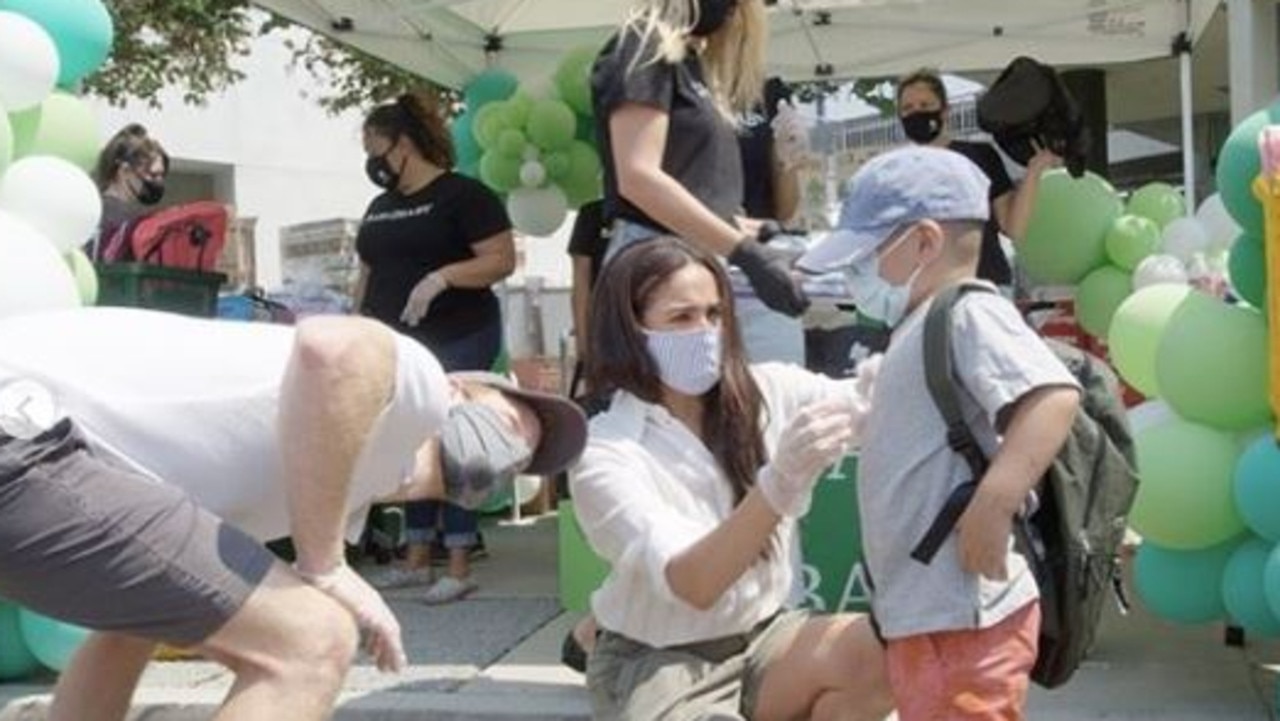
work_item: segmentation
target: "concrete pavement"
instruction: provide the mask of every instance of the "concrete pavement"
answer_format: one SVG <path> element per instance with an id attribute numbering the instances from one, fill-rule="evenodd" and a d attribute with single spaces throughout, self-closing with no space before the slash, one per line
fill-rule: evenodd
<path id="1" fill-rule="evenodd" d="M 556 600 L 556 529 L 554 516 L 545 516 L 525 525 L 496 524 L 485 531 L 491 557 L 475 564 L 481 590 L 462 602 L 432 609 L 416 601 L 421 587 L 388 593 L 403 624 L 412 667 L 397 678 L 380 675 L 364 661 L 350 674 L 337 719 L 475 721 L 483 719 L 527 719 L 531 721 L 574 721 L 590 718 L 582 677 L 558 664 L 561 640 L 575 619 L 561 610 Z M 1280 661 L 1280 645 L 1272 643 L 1236 648 L 1223 645 L 1221 626 L 1190 629 L 1165 624 L 1139 611 L 1126 618 L 1108 617 L 1095 655 L 1064 690 L 1033 690 L 1029 718 L 1052 721 L 1093 719 L 1262 721 L 1273 718 L 1276 680 L 1265 665 Z M 209 718 L 230 682 L 230 676 L 214 664 L 199 662 L 155 662 L 145 675 L 131 719 L 151 721 L 191 721 Z M 44 719 L 51 678 L 28 683 L 0 685 L 0 721 Z"/>

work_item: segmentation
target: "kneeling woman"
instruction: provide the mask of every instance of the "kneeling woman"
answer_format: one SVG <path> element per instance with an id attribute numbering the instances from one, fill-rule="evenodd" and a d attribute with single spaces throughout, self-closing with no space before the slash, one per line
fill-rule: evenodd
<path id="1" fill-rule="evenodd" d="M 851 381 L 832 381 L 791 365 L 746 365 L 726 276 L 716 261 L 671 238 L 628 247 L 610 262 L 595 290 L 588 371 L 593 388 L 614 391 L 611 408 L 593 421 L 588 447 L 571 484 L 576 510 L 590 544 L 613 568 L 591 602 L 601 630 L 586 673 L 595 718 L 637 721 L 664 719 L 880 719 L 890 711 L 883 655 L 866 617 L 852 614 L 812 616 L 782 608 L 792 586 L 792 525 L 806 512 L 816 478 L 854 442 L 866 406 Z"/>

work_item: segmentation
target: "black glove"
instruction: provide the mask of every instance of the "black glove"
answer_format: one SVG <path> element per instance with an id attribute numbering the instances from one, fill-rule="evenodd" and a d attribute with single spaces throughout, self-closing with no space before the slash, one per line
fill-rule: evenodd
<path id="1" fill-rule="evenodd" d="M 809 307 L 809 300 L 790 272 L 792 257 L 784 251 L 768 247 L 753 239 L 748 238 L 740 241 L 727 260 L 743 271 L 761 301 L 772 310 L 793 317 L 798 317 Z"/>

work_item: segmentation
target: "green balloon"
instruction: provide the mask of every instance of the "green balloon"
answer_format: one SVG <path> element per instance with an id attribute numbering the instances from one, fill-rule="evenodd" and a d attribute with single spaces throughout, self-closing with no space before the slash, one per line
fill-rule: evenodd
<path id="1" fill-rule="evenodd" d="M 1230 434 L 1179 418 L 1143 430 L 1136 435 L 1137 460 L 1142 482 L 1129 517 L 1130 523 L 1145 539 L 1170 549 L 1189 550 L 1208 547 L 1238 536 L 1246 529 L 1235 505 L 1233 490 L 1233 472 L 1240 450 L 1236 439 Z"/>
<path id="2" fill-rule="evenodd" d="M 497 149 L 504 154 L 512 156 L 521 157 L 528 142 L 524 133 L 519 130 L 508 128 L 501 133 L 498 139 Z"/>
<path id="3" fill-rule="evenodd" d="M 548 176 L 553 181 L 558 182 L 568 176 L 571 168 L 571 159 L 568 153 L 562 152 L 553 152 L 543 156 L 542 160 Z"/>
<path id="4" fill-rule="evenodd" d="M 14 159 L 33 155 L 50 155 L 64 159 L 90 172 L 96 162 L 101 143 L 97 121 L 91 108 L 79 98 L 56 90 L 40 105 L 10 115 L 14 139 Z"/>
<path id="5" fill-rule="evenodd" d="M 587 540 L 576 517 L 572 500 L 559 502 L 557 513 L 558 537 L 558 568 L 559 594 L 561 605 L 568 610 L 581 612 L 590 611 L 590 595 L 601 585 L 609 573 L 610 567 L 606 561 L 596 554 Z"/>
<path id="6" fill-rule="evenodd" d="M 465 112 L 454 118 L 450 126 L 450 131 L 455 153 L 455 163 L 458 168 L 477 167 L 483 151 L 476 139 L 473 132 L 473 115 L 469 112 Z"/>
<path id="7" fill-rule="evenodd" d="M 563 102 L 556 100 L 543 100 L 535 103 L 530 112 L 527 127 L 527 133 L 531 141 L 545 152 L 564 149 L 573 143 L 577 127 L 577 119 L 570 107 Z"/>
<path id="8" fill-rule="evenodd" d="M 601 161 L 594 147 L 580 141 L 576 141 L 568 148 L 569 168 L 566 182 L 571 185 L 578 186 L 590 185 L 600 177 L 602 170 Z"/>
<path id="9" fill-rule="evenodd" d="M 4 681 L 24 678 L 39 670 L 41 666 L 39 660 L 31 653 L 22 637 L 19 624 L 19 607 L 11 603 L 0 600 L 0 681 Z"/>
<path id="10" fill-rule="evenodd" d="M 1107 338 L 1114 314 L 1119 306 L 1133 293 L 1132 275 L 1111 265 L 1106 265 L 1092 272 L 1082 280 L 1077 288 L 1075 306 L 1076 315 L 1081 327 L 1094 336 L 1103 339 Z"/>
<path id="11" fill-rule="evenodd" d="M 57 671 L 64 670 L 79 647 L 89 635 L 89 630 L 48 617 L 23 608 L 19 612 L 19 623 L 23 637 L 28 647 L 44 666 Z"/>
<path id="12" fill-rule="evenodd" d="M 1251 538 L 1240 545 L 1230 557 L 1224 570 L 1221 589 L 1225 610 L 1230 618 L 1252 635 L 1268 638 L 1280 636 L 1280 619 L 1271 609 L 1267 601 L 1265 578 L 1266 566 L 1275 544 L 1258 538 Z"/>
<path id="13" fill-rule="evenodd" d="M 488 150 L 482 157 L 480 163 L 480 179 L 492 189 L 500 193 L 505 193 L 520 186 L 520 168 L 523 160 L 518 156 L 512 156 L 493 150 Z"/>
<path id="14" fill-rule="evenodd" d="M 1255 309 L 1233 305 L 1199 291 L 1193 291 L 1169 320 L 1156 352 L 1156 378 L 1160 396 L 1182 417 L 1218 428 L 1239 431 L 1265 424 L 1271 416 L 1268 400 L 1268 336 L 1266 319 Z"/>
<path id="15" fill-rule="evenodd" d="M 83 250 L 77 248 L 67 252 L 64 256 L 73 274 L 82 306 L 91 306 L 96 304 L 99 291 L 99 281 L 96 269 Z"/>
<path id="16" fill-rule="evenodd" d="M 98 69 L 107 58 L 113 43 L 114 31 L 111 15 L 100 0 L 0 0 L 0 10 L 15 12 L 26 16 L 41 25 L 54 41 L 58 51 L 60 67 L 58 82 L 59 87 L 68 88 Z"/>
<path id="17" fill-rule="evenodd" d="M 1161 245 L 1161 228 L 1153 221 L 1145 217 L 1134 215 L 1123 215 L 1115 220 L 1105 239 L 1107 255 L 1115 266 L 1128 271 L 1133 271 L 1142 260 L 1159 250 Z"/>
<path id="18" fill-rule="evenodd" d="M 503 132 L 512 127 L 507 112 L 507 105 L 502 102 L 494 102 L 479 108 L 475 113 L 472 128 L 473 134 L 479 146 L 484 150 L 495 149 Z"/>
<path id="19" fill-rule="evenodd" d="M 1257 141 L 1264 127 L 1280 122 L 1280 101 L 1268 107 L 1249 116 L 1232 131 L 1223 145 L 1219 154 L 1216 170 L 1216 182 L 1221 198 L 1229 213 L 1245 232 L 1256 237 L 1263 237 L 1265 228 L 1262 207 L 1253 194 L 1252 187 L 1254 181 L 1261 173 L 1261 160 Z"/>
<path id="20" fill-rule="evenodd" d="M 1232 246 L 1228 259 L 1228 272 L 1232 286 L 1238 296 L 1265 314 L 1267 310 L 1267 268 L 1265 254 L 1265 247 L 1262 241 L 1246 232 L 1240 235 Z"/>
<path id="21" fill-rule="evenodd" d="M 1223 601 L 1222 588 L 1225 570 L 1231 556 L 1240 543 L 1236 538 L 1207 548 L 1190 550 L 1165 548 L 1147 541 L 1139 549 L 1135 558 L 1133 576 L 1136 589 L 1146 608 L 1154 614 L 1169 621 L 1184 624 L 1208 623 L 1222 618 L 1226 611 Z"/>
<path id="22" fill-rule="evenodd" d="M 505 100 L 510 97 L 516 92 L 519 82 L 515 76 L 504 70 L 493 68 L 479 74 L 466 84 L 463 91 L 466 104 L 471 111 L 475 112 L 487 104 Z"/>
<path id="23" fill-rule="evenodd" d="M 1143 186 L 1133 193 L 1128 202 L 1127 213 L 1147 218 L 1155 223 L 1162 229 L 1174 220 L 1186 216 L 1186 206 L 1182 194 L 1176 189 L 1165 183 L 1154 182 Z"/>
<path id="24" fill-rule="evenodd" d="M 1234 469 L 1233 485 L 1236 504 L 1246 524 L 1254 534 L 1273 543 L 1280 542 L 1280 448 L 1272 431 L 1248 441 Z"/>
<path id="25" fill-rule="evenodd" d="M 13 132 L 9 117 L 5 112 L 2 106 L 0 109 L 0 177 L 5 172 L 12 161 L 14 157 L 14 151 L 15 141 Z"/>
<path id="26" fill-rule="evenodd" d="M 1156 376 L 1156 357 L 1160 339 L 1173 315 L 1191 292 L 1189 285 L 1159 284 L 1137 290 L 1119 305 L 1112 318 L 1107 338 L 1111 361 L 1122 378 L 1131 386 L 1149 398 L 1158 395 Z"/>
<path id="27" fill-rule="evenodd" d="M 1072 177 L 1065 169 L 1054 169 L 1042 175 L 1036 201 L 1024 240 L 1018 252 L 1018 262 L 1035 282 L 1052 285 L 1074 285 L 1106 261 L 1106 235 L 1116 218 L 1121 214 L 1122 204 L 1111 185 L 1097 174 L 1089 173 L 1078 179 Z"/>
<path id="28" fill-rule="evenodd" d="M 553 80 L 561 98 L 580 116 L 591 116 L 593 112 L 590 78 L 593 65 L 598 53 L 598 48 L 594 46 L 581 46 L 571 51 L 557 68 Z"/>
<path id="29" fill-rule="evenodd" d="M 535 103 L 527 93 L 519 92 L 506 101 L 507 116 L 511 128 L 521 129 L 526 126 Z"/>

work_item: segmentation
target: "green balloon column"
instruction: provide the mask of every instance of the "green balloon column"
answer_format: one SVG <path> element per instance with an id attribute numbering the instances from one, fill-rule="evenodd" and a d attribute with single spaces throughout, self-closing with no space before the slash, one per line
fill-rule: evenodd
<path id="1" fill-rule="evenodd" d="M 568 211 L 602 195 L 601 161 L 588 132 L 593 125 L 589 76 L 596 49 L 582 48 L 569 52 L 551 77 L 552 95 L 537 98 L 522 90 L 513 75 L 494 68 L 474 78 L 463 90 L 468 109 L 454 121 L 452 130 L 460 170 L 475 176 L 504 198 L 515 229 L 528 236 L 548 236 L 562 226 Z"/>
<path id="2" fill-rule="evenodd" d="M 1232 132 L 1220 153 L 1217 174 L 1219 194 L 1206 201 L 1192 218 L 1185 217 L 1172 188 L 1155 187 L 1130 199 L 1129 212 L 1162 226 L 1160 251 L 1194 263 L 1214 255 L 1224 262 L 1234 293 L 1219 292 L 1212 284 L 1157 284 L 1140 287 L 1117 308 L 1106 336 L 1116 368 L 1125 381 L 1153 399 L 1130 413 L 1134 423 L 1142 482 L 1129 522 L 1144 539 L 1135 564 L 1136 588 L 1147 609 L 1170 622 L 1194 624 L 1226 620 L 1261 638 L 1280 637 L 1280 447 L 1272 433 L 1256 430 L 1275 426 L 1269 399 L 1268 328 L 1264 312 L 1267 287 L 1262 209 L 1251 188 L 1261 169 L 1257 140 L 1263 126 L 1280 122 L 1280 103 L 1249 118 Z M 1149 247 L 1150 231 L 1133 223 L 1115 230 L 1116 251 L 1126 259 Z"/>
<path id="3" fill-rule="evenodd" d="M 18 314 L 72 308 L 95 301 L 97 281 L 93 266 L 79 249 L 95 231 L 101 211 L 100 195 L 86 171 L 94 165 L 100 146 L 97 121 L 89 107 L 72 90 L 105 61 L 114 37 L 111 18 L 101 0 L 0 0 L 0 318 Z M 0 600 L 0 680 L 23 678 L 44 668 L 62 671 L 88 632 Z"/>

